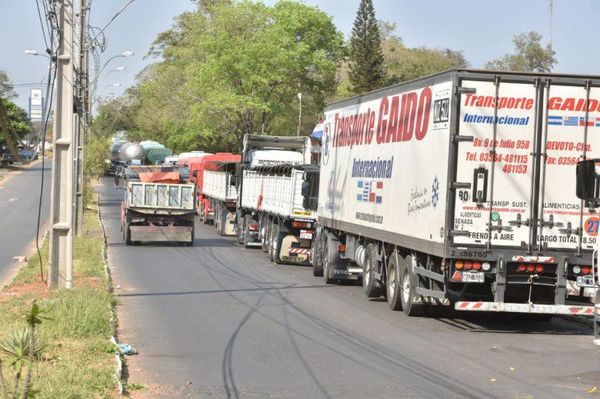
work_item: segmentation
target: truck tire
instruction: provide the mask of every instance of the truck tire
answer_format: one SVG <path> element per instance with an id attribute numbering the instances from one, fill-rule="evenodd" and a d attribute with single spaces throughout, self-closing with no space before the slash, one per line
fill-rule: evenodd
<path id="1" fill-rule="evenodd" d="M 193 247 L 194 246 L 195 236 L 195 227 L 193 223 L 192 221 L 192 223 L 191 239 L 189 242 L 185 242 L 185 245 L 189 247 Z"/>
<path id="2" fill-rule="evenodd" d="M 400 283 L 399 260 L 399 255 L 395 251 L 390 257 L 388 264 L 386 276 L 386 291 L 387 303 L 391 310 L 396 311 L 402 310 L 402 306 L 401 295 L 399 287 Z"/>
<path id="3" fill-rule="evenodd" d="M 125 245 L 128 246 L 135 245 L 131 240 L 131 233 L 130 224 L 132 224 L 128 221 L 126 221 L 123 227 L 123 234 Z"/>
<path id="4" fill-rule="evenodd" d="M 377 262 L 376 256 L 377 252 L 377 248 L 373 243 L 367 244 L 365 262 L 363 266 L 363 274 L 362 281 L 363 291 L 368 298 L 379 298 L 382 294 L 382 290 L 378 283 L 375 279 L 375 274 L 377 271 Z"/>
<path id="5" fill-rule="evenodd" d="M 420 312 L 419 306 L 414 302 L 416 284 L 416 275 L 411 271 L 410 264 L 413 261 L 409 255 L 405 258 L 399 257 L 399 280 L 400 284 L 399 287 L 402 309 L 407 316 L 417 316 Z"/>
<path id="6" fill-rule="evenodd" d="M 238 243 L 242 244 L 244 241 L 245 217 L 240 214 L 237 214 L 236 219 L 236 226 L 235 228 L 236 232 L 236 236 Z"/>
<path id="7" fill-rule="evenodd" d="M 268 244 L 270 231 L 269 229 L 270 223 L 269 219 L 265 217 L 265 218 L 262 219 L 261 224 L 261 248 L 264 252 L 268 252 L 269 248 Z"/>
<path id="8" fill-rule="evenodd" d="M 325 233 L 326 235 L 324 238 L 325 242 L 324 245 L 323 268 L 323 275 L 325 284 L 334 284 L 337 280 L 334 276 L 334 270 L 336 270 L 338 265 L 342 262 L 338 250 L 339 242 L 335 236 L 329 233 Z"/>
<path id="9" fill-rule="evenodd" d="M 281 264 L 282 262 L 280 258 L 281 243 L 283 238 L 280 230 L 280 226 L 277 224 L 273 224 L 273 230 L 271 248 L 271 261 L 276 264 Z"/>
<path id="10" fill-rule="evenodd" d="M 313 272 L 313 276 L 318 277 L 322 277 L 324 273 L 323 270 L 323 257 L 324 247 L 323 243 L 324 241 L 322 232 L 317 235 L 313 241 L 312 250 L 312 258 Z"/>
<path id="11" fill-rule="evenodd" d="M 226 214 L 227 210 L 226 210 L 219 212 L 219 216 L 218 223 L 217 225 L 217 220 L 215 220 L 215 225 L 217 229 L 219 236 L 225 236 L 227 218 Z"/>

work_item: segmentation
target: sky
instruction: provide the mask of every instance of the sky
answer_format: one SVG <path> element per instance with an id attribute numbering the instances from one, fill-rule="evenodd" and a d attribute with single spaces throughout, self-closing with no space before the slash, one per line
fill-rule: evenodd
<path id="1" fill-rule="evenodd" d="M 377 18 L 397 24 L 397 33 L 408 47 L 421 46 L 462 50 L 473 68 L 481 68 L 489 60 L 513 51 L 512 38 L 518 33 L 535 30 L 542 34 L 547 43 L 550 35 L 550 14 L 549 0 L 373 0 Z M 102 56 L 102 64 L 115 55 L 131 49 L 135 56 L 113 60 L 107 68 L 107 72 L 116 67 L 125 66 L 125 71 L 111 73 L 99 79 L 98 94 L 105 96 L 111 93 L 119 95 L 129 86 L 135 83 L 135 75 L 153 60 L 143 59 L 151 44 L 158 34 L 171 26 L 175 17 L 184 11 L 194 9 L 194 4 L 189 0 L 136 0 L 106 29 L 107 47 Z M 558 60 L 554 72 L 581 74 L 600 74 L 600 53 L 597 49 L 600 38 L 600 26 L 597 22 L 600 14 L 600 0 L 554 0 L 552 27 L 553 46 Z M 34 0 L 0 0 L 0 32 L 4 39 L 0 47 L 0 70 L 6 71 L 13 83 L 18 84 L 43 81 L 49 67 L 45 58 L 24 54 L 24 50 L 30 48 L 43 52 L 45 47 Z M 332 16 L 336 25 L 348 38 L 360 0 L 303 0 L 308 4 L 316 6 Z M 93 0 L 90 24 L 102 27 L 125 4 L 127 0 Z M 17 103 L 27 109 L 30 88 L 17 86 Z M 277 0 L 263 0 L 267 4 L 274 4 Z M 122 86 L 114 87 L 115 82 Z"/>

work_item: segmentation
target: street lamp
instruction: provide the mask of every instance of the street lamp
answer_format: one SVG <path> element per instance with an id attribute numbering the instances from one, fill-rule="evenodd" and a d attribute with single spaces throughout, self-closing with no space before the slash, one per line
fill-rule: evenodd
<path id="1" fill-rule="evenodd" d="M 303 95 L 302 93 L 298 93 L 297 96 L 299 100 L 299 117 L 297 129 L 297 136 L 300 136 L 301 125 L 302 121 L 302 99 Z"/>
<path id="2" fill-rule="evenodd" d="M 125 68 L 124 66 L 120 66 L 113 69 L 106 73 L 105 78 L 108 77 L 111 73 L 123 71 Z"/>
<path id="3" fill-rule="evenodd" d="M 102 94 L 107 88 L 112 87 L 119 87 L 122 85 L 119 83 L 111 83 L 113 84 L 109 84 L 104 87 L 101 91 L 99 95 L 100 97 Z"/>
<path id="4" fill-rule="evenodd" d="M 96 85 L 98 79 L 103 71 L 110 62 L 115 59 L 118 58 L 133 56 L 134 52 L 130 50 L 128 50 L 120 54 L 115 55 L 108 59 L 100 69 L 96 75 L 95 79 L 91 84 Z"/>
<path id="5" fill-rule="evenodd" d="M 37 50 L 33 49 L 26 49 L 25 48 L 24 53 L 28 55 L 41 56 L 51 60 L 51 57 L 48 55 L 43 53 L 39 53 Z"/>

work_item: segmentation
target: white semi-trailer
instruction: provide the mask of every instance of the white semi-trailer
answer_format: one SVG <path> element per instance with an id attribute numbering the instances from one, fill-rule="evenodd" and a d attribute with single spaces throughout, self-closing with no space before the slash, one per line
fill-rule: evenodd
<path id="1" fill-rule="evenodd" d="M 237 226 L 238 240 L 248 246 L 261 246 L 264 251 L 268 253 L 270 260 L 276 263 L 309 263 L 316 216 L 316 193 L 313 202 L 308 195 L 309 187 L 305 187 L 305 178 L 310 175 L 318 175 L 318 168 L 310 167 L 311 146 L 309 137 L 296 137 L 253 135 L 245 135 L 239 184 L 239 195 L 237 215 Z"/>
<path id="2" fill-rule="evenodd" d="M 325 111 L 318 207 L 318 225 L 313 254 L 314 273 L 324 273 L 327 282 L 361 276 L 364 290 L 368 297 L 386 296 L 390 307 L 412 316 L 422 304 L 436 303 L 451 304 L 460 311 L 481 311 L 593 315 L 590 299 L 597 288 L 598 269 L 592 266 L 592 253 L 598 236 L 600 220 L 593 201 L 576 196 L 576 166 L 579 160 L 600 157 L 600 77 L 456 70 L 393 86 L 332 104 Z"/>

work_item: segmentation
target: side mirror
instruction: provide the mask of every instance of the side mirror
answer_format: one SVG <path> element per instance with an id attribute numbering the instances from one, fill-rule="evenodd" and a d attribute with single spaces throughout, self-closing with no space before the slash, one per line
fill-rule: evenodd
<path id="1" fill-rule="evenodd" d="M 301 193 L 303 197 L 309 197 L 310 195 L 310 191 L 311 185 L 309 181 L 305 180 L 304 180 L 302 184 Z"/>
<path id="2" fill-rule="evenodd" d="M 319 170 L 312 170 L 310 171 L 306 171 L 303 183 L 302 182 L 301 193 L 303 197 L 303 208 L 311 210 L 317 210 L 318 204 L 319 177 Z"/>
<path id="3" fill-rule="evenodd" d="M 578 198 L 586 202 L 593 207 L 596 207 L 600 202 L 600 159 L 590 159 L 578 162 L 576 169 L 576 194 Z"/>

